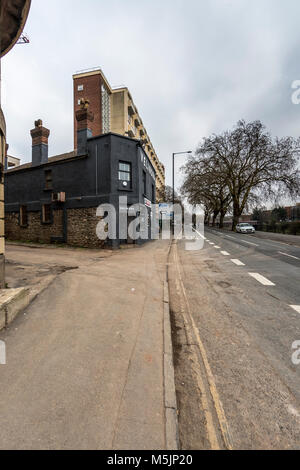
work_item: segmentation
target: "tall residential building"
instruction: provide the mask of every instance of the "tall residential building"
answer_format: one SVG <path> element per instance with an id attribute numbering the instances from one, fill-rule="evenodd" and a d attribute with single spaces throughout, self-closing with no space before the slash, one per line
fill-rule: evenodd
<path id="1" fill-rule="evenodd" d="M 147 155 L 155 168 L 156 174 L 156 186 L 158 199 L 160 199 L 159 195 L 163 193 L 165 185 L 165 170 L 164 166 L 159 160 L 134 102 L 128 88 L 124 87 L 112 88 L 106 78 L 101 69 L 86 71 L 73 75 L 74 89 L 74 149 L 77 149 L 77 128 L 76 113 L 80 108 L 80 101 L 84 98 L 90 101 L 89 109 L 94 115 L 94 120 L 90 125 L 92 133 L 95 136 L 111 132 L 139 140 L 140 140 Z"/>
<path id="2" fill-rule="evenodd" d="M 21 160 L 19 158 L 15 157 L 12 156 L 7 154 L 5 161 L 5 168 L 6 170 L 12 168 L 14 168 L 20 166 L 20 164 Z"/>

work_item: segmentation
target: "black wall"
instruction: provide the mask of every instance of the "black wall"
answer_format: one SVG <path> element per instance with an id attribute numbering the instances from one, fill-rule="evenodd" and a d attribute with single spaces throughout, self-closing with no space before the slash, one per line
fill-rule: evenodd
<path id="1" fill-rule="evenodd" d="M 118 210 L 119 196 L 127 196 L 129 205 L 137 203 L 144 203 L 145 197 L 155 204 L 155 193 L 152 188 L 155 183 L 155 171 L 149 159 L 138 141 L 111 133 L 95 137 L 88 139 L 88 155 L 53 161 L 34 167 L 8 170 L 5 175 L 5 212 L 18 212 L 21 205 L 26 205 L 28 211 L 41 211 L 42 205 L 51 201 L 52 192 L 66 192 L 65 208 L 97 207 L 100 203 L 112 203 Z M 125 189 L 118 179 L 119 161 L 132 163 L 132 182 L 131 187 Z M 45 170 L 52 170 L 52 190 L 45 190 Z M 143 171 L 146 171 L 147 187 L 144 195 L 143 180 Z"/>
<path id="2" fill-rule="evenodd" d="M 142 174 L 143 168 L 147 173 L 147 191 L 145 196 L 152 201 L 152 185 L 156 185 L 153 177 L 142 164 L 140 156 L 141 151 L 155 174 L 154 169 L 145 153 L 138 142 L 132 139 L 113 134 L 107 134 L 99 137 L 93 137 L 88 140 L 88 155 L 51 162 L 51 159 L 46 163 L 36 167 L 13 169 L 6 172 L 5 177 L 5 208 L 6 212 L 18 211 L 20 205 L 26 204 L 29 210 L 39 210 L 42 202 L 51 201 L 51 193 L 56 192 L 66 192 L 66 208 L 87 207 L 96 206 L 104 200 L 108 203 L 117 196 L 124 195 L 128 196 L 129 203 L 144 202 L 144 197 L 142 185 Z M 118 179 L 119 161 L 130 162 L 132 166 L 132 183 L 131 188 L 124 188 Z M 52 171 L 53 190 L 45 190 L 45 173 L 48 169 Z"/>

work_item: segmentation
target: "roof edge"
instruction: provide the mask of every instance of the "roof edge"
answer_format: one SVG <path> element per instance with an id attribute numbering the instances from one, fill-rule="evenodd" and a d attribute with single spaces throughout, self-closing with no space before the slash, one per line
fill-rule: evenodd
<path id="1" fill-rule="evenodd" d="M 29 14 L 29 12 L 31 5 L 31 0 L 25 0 L 25 2 L 22 11 L 21 17 L 21 21 L 17 32 L 15 36 L 12 40 L 11 42 L 3 52 L 2 53 L 0 49 L 0 56 L 1 58 L 5 56 L 14 46 L 22 33 Z"/>

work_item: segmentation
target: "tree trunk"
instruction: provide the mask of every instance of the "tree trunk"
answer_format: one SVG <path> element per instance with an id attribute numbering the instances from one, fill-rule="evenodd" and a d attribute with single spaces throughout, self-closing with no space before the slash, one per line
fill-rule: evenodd
<path id="1" fill-rule="evenodd" d="M 213 216 L 213 221 L 212 226 L 215 227 L 217 217 L 219 213 L 219 211 L 214 211 Z"/>
<path id="2" fill-rule="evenodd" d="M 238 203 L 234 203 L 233 208 L 233 216 L 232 231 L 235 231 L 236 229 L 237 224 L 239 223 L 239 219 L 241 215 L 241 211 Z"/>
<path id="3" fill-rule="evenodd" d="M 204 225 L 207 225 L 205 226 L 209 225 L 209 219 L 210 215 L 208 211 L 205 211 Z"/>
<path id="4" fill-rule="evenodd" d="M 224 220 L 226 213 L 226 211 L 221 211 L 220 214 L 220 229 L 223 229 L 224 227 Z"/>

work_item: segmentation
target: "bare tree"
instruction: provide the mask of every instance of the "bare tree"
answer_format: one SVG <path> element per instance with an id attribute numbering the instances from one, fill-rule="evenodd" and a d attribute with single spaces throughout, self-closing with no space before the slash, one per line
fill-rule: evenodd
<path id="1" fill-rule="evenodd" d="M 164 198 L 163 202 L 172 204 L 173 200 L 173 190 L 171 186 L 166 185 L 165 187 Z M 183 201 L 183 200 L 180 194 L 176 193 L 178 192 L 176 190 L 174 193 L 174 200 L 175 204 L 179 204 L 183 207 L 184 206 Z"/>
<path id="2" fill-rule="evenodd" d="M 227 131 L 219 135 L 213 135 L 204 139 L 197 150 L 193 166 L 190 160 L 184 168 L 185 178 L 184 186 L 185 192 L 193 194 L 195 186 L 191 186 L 192 179 L 196 177 L 198 168 L 198 174 L 203 176 L 204 172 L 214 175 L 216 183 L 222 187 L 226 187 L 231 197 L 233 212 L 233 222 L 232 227 L 234 231 L 240 218 L 251 198 L 257 200 L 258 194 L 265 199 L 272 197 L 287 195 L 294 197 L 299 194 L 300 180 L 300 174 L 297 166 L 299 159 L 298 149 L 300 144 L 298 140 L 289 137 L 273 139 L 259 120 L 250 123 L 240 120 L 232 131 Z"/>
<path id="3" fill-rule="evenodd" d="M 226 182 L 220 172 L 216 172 L 215 169 L 203 164 L 203 161 L 196 155 L 195 157 L 191 157 L 183 170 L 185 174 L 185 179 L 181 190 L 191 204 L 201 204 L 204 206 L 205 214 L 205 223 L 208 224 L 212 214 L 212 224 L 214 227 L 219 214 L 220 216 L 220 227 L 223 228 L 224 218 L 230 206 L 232 199 L 226 184 Z"/>

